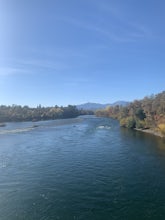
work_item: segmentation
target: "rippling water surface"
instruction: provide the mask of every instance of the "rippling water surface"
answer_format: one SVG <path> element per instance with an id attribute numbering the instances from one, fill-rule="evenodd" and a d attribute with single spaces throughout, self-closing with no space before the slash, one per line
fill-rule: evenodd
<path id="1" fill-rule="evenodd" d="M 117 121 L 111 119 L 101 118 L 97 118 L 93 116 L 87 116 L 71 119 L 39 122 L 13 123 L 7 123 L 6 127 L 0 128 L 0 220 L 82 220 L 109 220 L 118 219 L 122 220 L 165 219 L 165 142 L 161 139 L 148 134 L 121 129 Z"/>

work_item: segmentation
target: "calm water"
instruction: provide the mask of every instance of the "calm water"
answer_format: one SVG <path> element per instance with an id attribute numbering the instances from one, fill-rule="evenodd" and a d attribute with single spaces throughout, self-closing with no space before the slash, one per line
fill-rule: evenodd
<path id="1" fill-rule="evenodd" d="M 72 119 L 40 122 L 12 123 L 8 123 L 6 127 L 0 129 L 0 220 L 109 220 L 118 219 L 122 220 L 165 219 L 165 142 L 159 138 L 138 132 L 121 129 L 117 121 L 110 119 L 89 116 Z M 39 127 L 32 127 L 35 125 Z"/>

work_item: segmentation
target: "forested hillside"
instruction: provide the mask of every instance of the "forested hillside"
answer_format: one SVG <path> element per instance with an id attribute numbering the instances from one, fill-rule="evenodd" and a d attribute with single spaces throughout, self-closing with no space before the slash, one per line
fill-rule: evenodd
<path id="1" fill-rule="evenodd" d="M 145 129 L 149 129 L 149 128 L 155 131 L 161 132 L 164 136 L 165 134 L 165 91 L 163 91 L 163 92 L 156 95 L 154 95 L 148 96 L 141 100 L 134 100 L 136 101 L 130 103 L 128 106 L 124 107 L 121 106 L 109 107 L 103 110 L 100 110 L 96 111 L 96 115 L 99 116 L 108 117 L 112 117 L 117 119 L 120 121 L 120 125 L 124 127 L 130 128 Z"/>
<path id="2" fill-rule="evenodd" d="M 77 106 L 68 105 L 67 107 L 60 107 L 56 105 L 55 107 L 41 107 L 40 105 L 36 108 L 31 108 L 27 106 L 14 105 L 10 106 L 1 105 L 0 108 L 0 122 L 4 122 L 21 121 L 32 121 L 45 120 L 56 119 L 71 118 L 76 117 L 80 115 L 88 114 L 92 114 L 94 112 L 90 111 L 79 110 L 75 107 Z"/>

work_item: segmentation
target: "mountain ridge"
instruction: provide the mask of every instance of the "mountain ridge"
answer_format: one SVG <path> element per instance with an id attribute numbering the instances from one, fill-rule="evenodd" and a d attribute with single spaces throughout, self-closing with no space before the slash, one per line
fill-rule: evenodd
<path id="1" fill-rule="evenodd" d="M 75 106 L 79 109 L 88 110 L 92 110 L 103 109 L 107 107 L 108 106 L 115 106 L 117 105 L 122 106 L 126 106 L 130 103 L 126 101 L 117 101 L 113 103 L 108 103 L 104 104 L 98 103 L 89 102 L 77 105 Z"/>

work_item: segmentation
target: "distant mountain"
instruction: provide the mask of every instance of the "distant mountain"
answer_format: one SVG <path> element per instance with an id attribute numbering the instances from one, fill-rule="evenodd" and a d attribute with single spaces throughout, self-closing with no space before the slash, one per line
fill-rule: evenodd
<path id="1" fill-rule="evenodd" d="M 92 103 L 90 103 L 90 102 L 78 105 L 77 106 L 78 109 L 91 110 L 103 109 L 107 107 L 108 106 L 115 106 L 117 105 L 122 106 L 126 106 L 130 103 L 126 101 L 119 101 L 109 104 Z"/>
<path id="2" fill-rule="evenodd" d="M 78 109 L 91 110 L 101 109 L 105 108 L 108 104 L 104 104 L 94 103 L 87 102 L 89 103 L 86 103 L 78 105 L 77 106 Z"/>
<path id="3" fill-rule="evenodd" d="M 109 105 L 112 106 L 116 106 L 117 105 L 122 106 L 126 106 L 131 102 L 125 101 L 117 101 Z"/>

